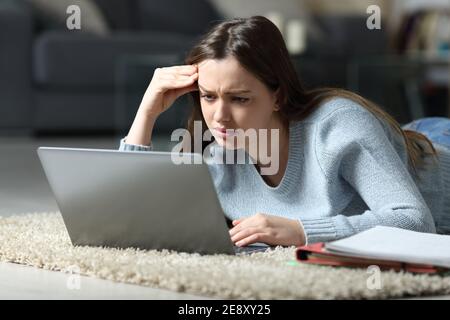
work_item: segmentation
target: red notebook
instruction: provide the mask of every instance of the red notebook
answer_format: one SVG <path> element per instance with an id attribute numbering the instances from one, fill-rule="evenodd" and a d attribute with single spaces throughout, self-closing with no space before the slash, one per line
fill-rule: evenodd
<path id="1" fill-rule="evenodd" d="M 404 271 L 416 273 L 426 273 L 430 274 L 450 271 L 450 269 L 442 267 L 422 264 L 405 263 L 405 262 L 363 258 L 359 257 L 355 257 L 338 253 L 328 251 L 325 247 L 325 244 L 321 242 L 297 248 L 296 253 L 296 257 L 299 262 L 303 263 L 323 265 L 334 266 L 349 267 L 366 268 L 371 265 L 377 265 L 382 270 L 387 270 Z"/>

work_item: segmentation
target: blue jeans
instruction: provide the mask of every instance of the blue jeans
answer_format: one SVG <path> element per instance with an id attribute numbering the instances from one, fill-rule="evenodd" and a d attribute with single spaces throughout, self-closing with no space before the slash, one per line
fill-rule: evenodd
<path id="1" fill-rule="evenodd" d="M 447 147 L 450 148 L 450 119 L 442 117 L 428 117 L 424 118 L 418 119 L 402 126 L 402 129 L 406 129 L 413 130 L 419 132 L 423 134 L 433 142 Z"/>
<path id="2" fill-rule="evenodd" d="M 441 117 L 428 117 L 415 120 L 401 127 L 404 129 L 410 129 L 421 133 L 431 140 L 434 145 L 439 144 L 450 151 L 450 119 Z M 448 191 L 444 205 L 445 212 L 432 212 L 438 233 L 446 234 L 450 234 L 450 210 L 450 203 L 448 199 Z M 449 172 L 441 172 L 442 176 L 444 177 L 445 181 L 449 181 Z"/>

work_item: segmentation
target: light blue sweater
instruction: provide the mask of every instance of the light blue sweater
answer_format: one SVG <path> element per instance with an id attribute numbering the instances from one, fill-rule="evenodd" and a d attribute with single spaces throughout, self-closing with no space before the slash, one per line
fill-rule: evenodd
<path id="1" fill-rule="evenodd" d="M 421 181 L 415 179 L 406 167 L 407 155 L 402 139 L 385 123 L 357 103 L 343 98 L 336 98 L 320 105 L 305 120 L 290 123 L 288 164 L 282 180 L 277 187 L 268 186 L 251 163 L 228 165 L 213 163 L 208 164 L 224 214 L 232 220 L 253 215 L 259 212 L 299 220 L 304 229 L 308 244 L 322 241 L 326 242 L 349 236 L 378 225 L 389 226 L 434 233 L 437 227 L 450 232 L 450 151 L 435 144 L 440 152 L 441 160 L 436 166 L 429 161 L 427 167 L 421 171 Z M 119 150 L 138 151 L 150 151 L 152 146 L 126 144 L 126 137 L 121 140 Z M 221 148 L 215 143 L 214 148 Z"/>

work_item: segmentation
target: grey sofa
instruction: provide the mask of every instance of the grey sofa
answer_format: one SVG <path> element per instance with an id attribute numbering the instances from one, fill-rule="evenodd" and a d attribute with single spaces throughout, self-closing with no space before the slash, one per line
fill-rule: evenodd
<path id="1" fill-rule="evenodd" d="M 124 102 L 128 110 L 121 110 L 123 116 L 118 127 L 116 109 L 117 78 L 117 63 L 124 57 L 132 55 L 179 56 L 179 62 L 199 36 L 218 20 L 224 19 L 207 0 L 167 0 L 163 2 L 150 0 L 94 0 L 107 19 L 111 32 L 103 36 L 46 25 L 29 4 L 29 0 L 0 0 L 0 131 L 23 131 L 35 134 L 44 133 L 79 133 L 122 132 L 130 125 L 139 101 L 152 74 L 151 68 L 147 71 L 141 67 L 134 76 L 136 86 L 133 90 L 133 96 Z M 385 53 L 387 41 L 384 31 L 369 31 L 359 26 L 365 26 L 365 17 L 323 16 L 316 19 L 325 36 L 319 40 L 308 39 L 307 51 L 301 55 L 291 57 L 307 87 L 324 86 L 349 87 L 347 76 L 348 66 L 355 57 L 371 56 Z M 180 107 L 171 109 L 159 121 L 155 129 L 169 132 L 175 124 L 180 125 L 179 116 Z M 387 101 L 370 87 L 360 92 L 385 106 L 394 107 L 394 103 Z M 392 112 L 399 115 L 398 120 L 410 117 L 407 113 L 402 116 L 402 112 Z"/>
<path id="2" fill-rule="evenodd" d="M 55 132 L 110 132 L 115 130 L 114 108 L 115 88 L 115 69 L 118 60 L 125 55 L 164 54 L 175 54 L 184 55 L 201 33 L 209 27 L 211 21 L 222 18 L 207 1 L 193 1 L 188 5 L 183 0 L 169 0 L 164 2 L 139 0 L 99 0 L 95 1 L 108 20 L 111 31 L 108 35 L 101 36 L 81 31 L 71 31 L 67 29 L 43 26 L 29 2 L 24 0 L 0 0 L 0 131 L 40 133 Z M 175 7 L 179 10 L 167 10 Z"/>

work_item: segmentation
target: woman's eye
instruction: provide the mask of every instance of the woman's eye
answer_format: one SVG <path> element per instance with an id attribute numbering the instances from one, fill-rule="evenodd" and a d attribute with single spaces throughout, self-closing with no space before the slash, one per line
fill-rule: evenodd
<path id="1" fill-rule="evenodd" d="M 214 96 L 205 94 L 200 96 L 202 97 L 200 98 L 202 98 L 207 101 L 211 101 L 214 100 Z"/>
<path id="2" fill-rule="evenodd" d="M 250 98 L 238 97 L 234 97 L 232 100 L 234 101 L 242 104 L 247 102 L 249 99 Z"/>

